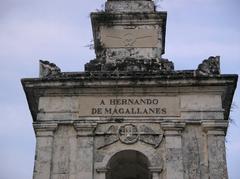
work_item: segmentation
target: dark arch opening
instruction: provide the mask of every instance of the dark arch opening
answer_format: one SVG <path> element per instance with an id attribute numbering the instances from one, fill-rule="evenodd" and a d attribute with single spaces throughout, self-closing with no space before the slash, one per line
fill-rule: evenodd
<path id="1" fill-rule="evenodd" d="M 141 153 L 137 151 L 131 150 L 127 150 L 119 152 L 112 157 L 109 162 L 107 167 L 108 169 L 107 176 L 106 174 L 106 179 L 151 179 L 151 175 L 149 169 L 149 162 L 146 156 Z"/>

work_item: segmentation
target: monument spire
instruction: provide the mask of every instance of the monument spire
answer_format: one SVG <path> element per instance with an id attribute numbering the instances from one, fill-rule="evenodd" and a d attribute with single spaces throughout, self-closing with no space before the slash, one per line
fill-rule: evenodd
<path id="1" fill-rule="evenodd" d="M 165 12 L 156 12 L 154 2 L 150 0 L 108 0 L 105 5 L 105 11 L 92 13 L 91 16 L 94 40 L 94 44 L 96 56 L 96 59 L 85 65 L 85 70 L 88 71 L 162 71 L 169 71 L 173 70 L 173 63 L 161 58 L 165 51 L 165 37 L 167 13 Z"/>

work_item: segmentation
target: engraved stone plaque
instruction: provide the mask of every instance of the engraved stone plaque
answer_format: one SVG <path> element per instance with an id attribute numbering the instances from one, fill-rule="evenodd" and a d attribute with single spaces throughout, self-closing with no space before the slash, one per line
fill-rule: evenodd
<path id="1" fill-rule="evenodd" d="M 158 34 L 159 30 L 157 29 L 121 29 L 105 28 L 101 28 L 101 41 L 104 47 L 109 48 L 154 48 L 159 47 L 159 43 L 160 39 L 159 40 Z"/>
<path id="2" fill-rule="evenodd" d="M 79 98 L 79 117 L 89 116 L 94 117 L 114 117 L 127 116 L 131 117 L 138 116 L 146 117 L 155 116 L 180 116 L 180 100 L 178 97 L 174 96 L 161 97 L 157 96 L 146 96 L 142 97 L 138 96 L 128 96 L 130 97 L 125 96 L 119 97 L 113 96 L 97 97 L 83 96 Z"/>

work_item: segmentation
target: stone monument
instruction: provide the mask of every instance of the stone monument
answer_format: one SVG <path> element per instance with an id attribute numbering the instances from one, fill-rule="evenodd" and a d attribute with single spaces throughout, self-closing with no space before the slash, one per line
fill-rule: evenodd
<path id="1" fill-rule="evenodd" d="M 47 61 L 40 61 L 40 78 L 21 79 L 24 88 L 33 120 L 33 125 L 36 136 L 36 152 L 33 179 L 210 179 L 228 179 L 225 154 L 225 137 L 229 121 L 229 115 L 238 75 L 220 74 L 220 57 L 210 57 L 202 62 L 196 70 L 176 71 L 172 62 L 161 57 L 165 50 L 166 12 L 157 12 L 153 0 L 107 0 L 104 12 L 91 13 L 96 58 L 85 65 L 85 72 L 63 72 L 54 64 Z"/>

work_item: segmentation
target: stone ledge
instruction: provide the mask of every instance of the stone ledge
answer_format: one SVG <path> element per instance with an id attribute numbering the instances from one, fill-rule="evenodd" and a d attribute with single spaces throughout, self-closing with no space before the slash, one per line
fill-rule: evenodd
<path id="1" fill-rule="evenodd" d="M 177 136 L 181 135 L 181 134 L 184 129 L 186 125 L 186 123 L 182 122 L 163 122 L 162 124 L 161 122 L 161 127 L 164 131 L 164 135 L 167 136 Z"/>
<path id="2" fill-rule="evenodd" d="M 165 72 L 170 72 L 174 70 L 174 63 L 166 59 L 154 59 L 150 60 L 146 59 L 134 59 L 128 58 L 126 59 L 122 59 L 116 60 L 116 63 L 104 63 L 100 60 L 96 59 L 95 60 L 91 60 L 89 63 L 85 64 L 85 70 L 86 72 L 99 71 L 116 71 L 120 73 L 123 72 L 135 72 L 133 71 L 140 72 L 160 72 L 158 71 Z"/>
<path id="3" fill-rule="evenodd" d="M 107 71 L 102 71 L 80 72 L 63 72 L 55 76 L 50 76 L 39 78 L 27 78 L 21 79 L 22 83 L 28 81 L 44 82 L 51 81 L 67 81 L 71 80 L 75 81 L 80 80 L 89 80 L 87 79 L 95 80 L 93 79 L 100 80 L 106 80 L 111 79 L 109 80 L 119 79 L 117 80 L 140 79 L 138 80 L 147 79 L 179 79 L 185 80 L 192 79 L 199 80 L 199 82 L 202 82 L 202 80 L 208 80 L 212 79 L 221 80 L 223 79 L 234 78 L 237 82 L 238 76 L 237 74 L 230 74 L 232 75 L 224 74 L 211 75 L 205 76 L 197 75 L 195 70 L 178 70 L 176 71 L 147 71 L 143 72 L 139 71 Z"/>

